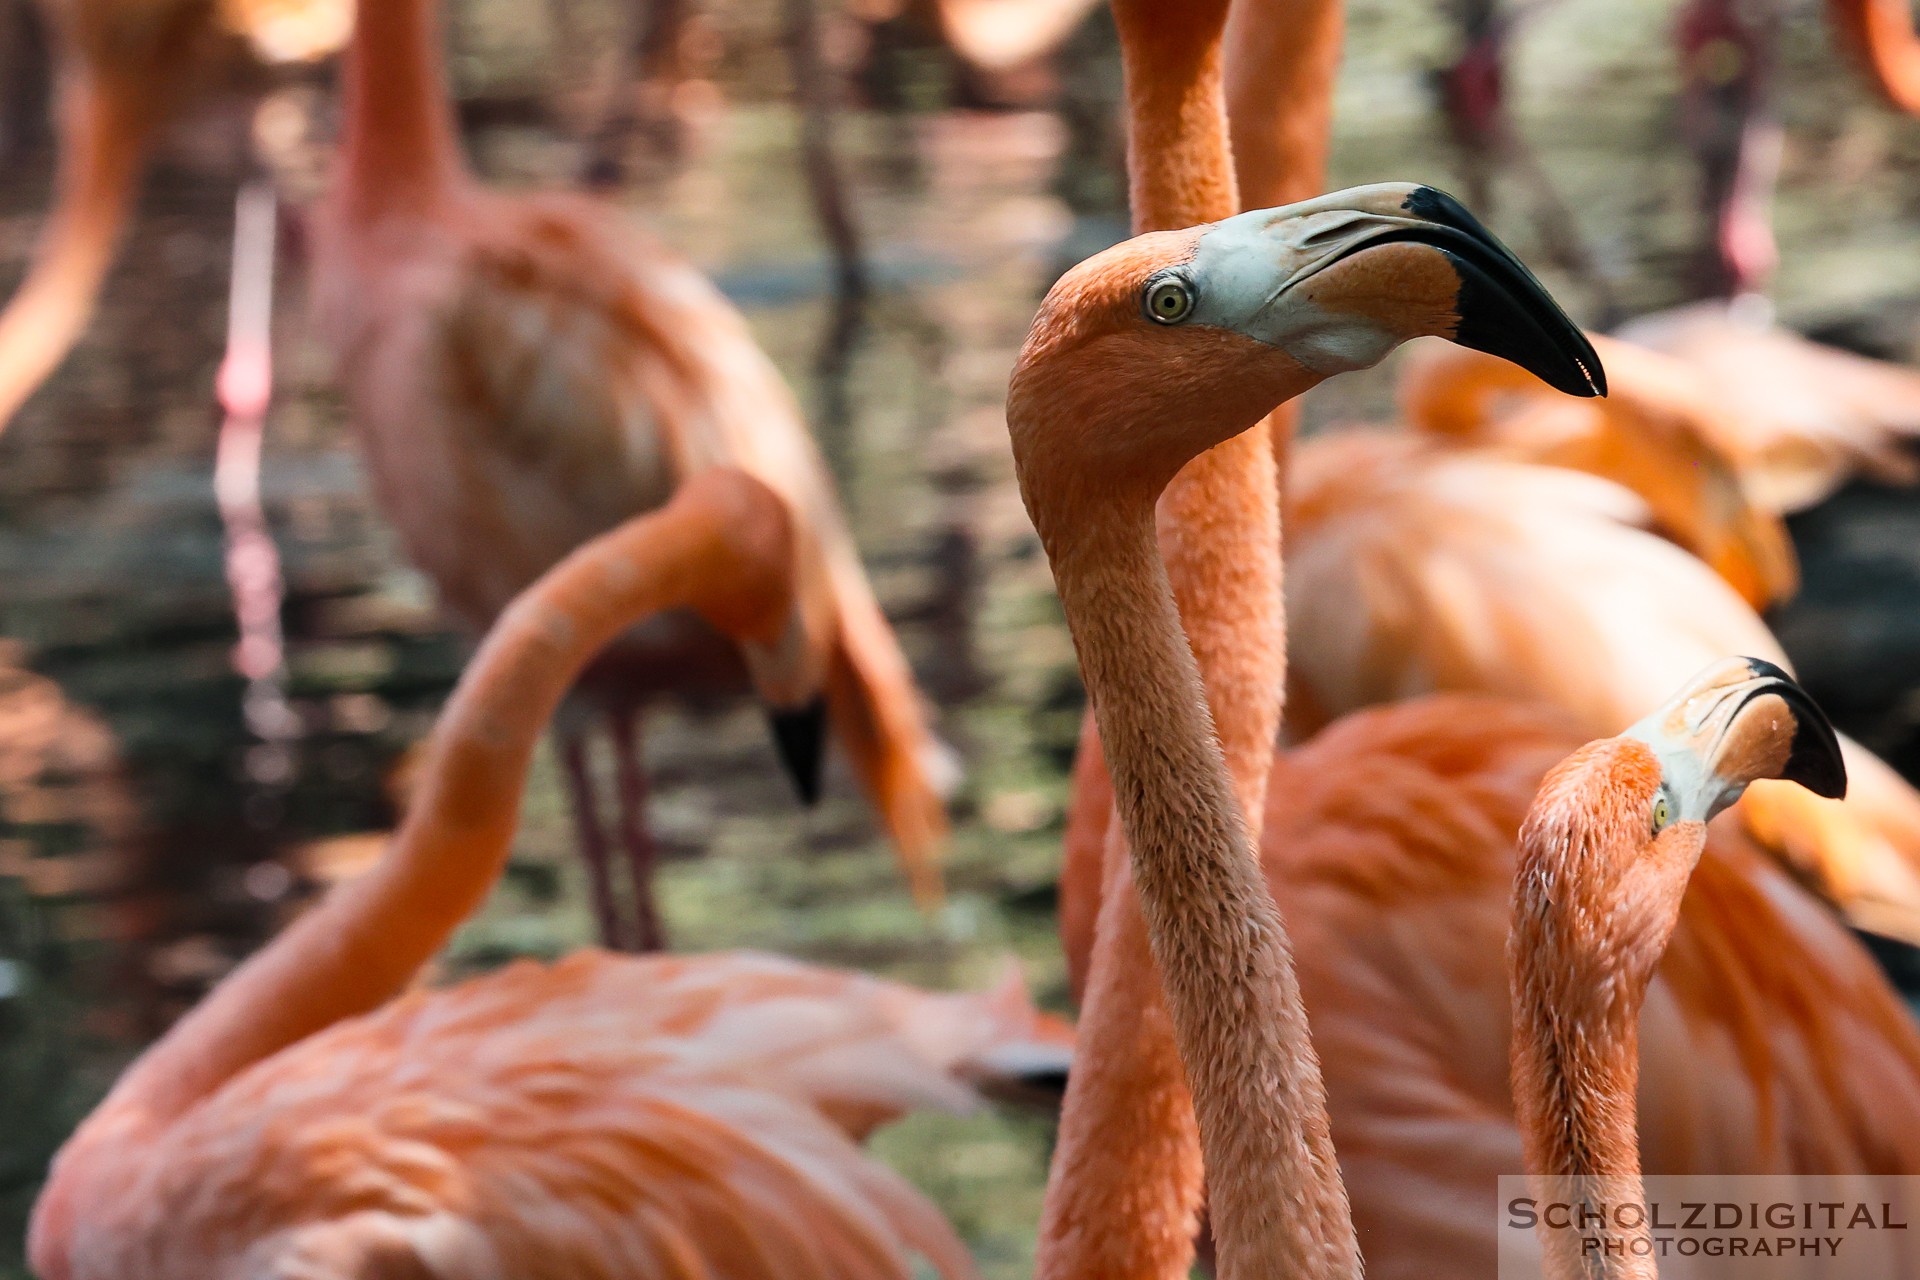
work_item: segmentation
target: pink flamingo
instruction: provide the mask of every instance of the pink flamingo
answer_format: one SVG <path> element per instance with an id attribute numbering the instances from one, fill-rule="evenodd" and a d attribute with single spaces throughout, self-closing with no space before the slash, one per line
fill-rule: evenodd
<path id="1" fill-rule="evenodd" d="M 486 626 L 526 584 L 584 540 L 665 499 L 690 477 L 719 464 L 741 467 L 781 495 L 793 516 L 796 587 L 786 629 L 735 647 L 683 615 L 658 619 L 597 662 L 585 681 L 609 717 L 619 770 L 619 835 L 633 889 L 625 908 L 616 900 L 608 840 L 597 813 L 583 727 L 562 719 L 560 736 L 603 939 L 611 945 L 659 947 L 664 937 L 650 891 L 654 849 L 645 824 L 645 779 L 637 739 L 639 709 L 661 693 L 734 691 L 748 680 L 774 712 L 775 741 L 804 798 L 816 793 L 827 717 L 894 841 L 922 901 L 938 897 L 935 852 L 946 830 L 941 788 L 945 760 L 898 644 L 874 600 L 824 467 L 788 390 L 735 311 L 690 265 L 583 197 L 500 196 L 481 189 L 464 168 L 445 89 L 432 0 L 393 0 L 363 9 L 347 67 L 346 136 L 333 186 L 315 214 L 313 269 L 319 305 L 380 505 L 448 605 L 477 628 Z"/>
<path id="2" fill-rule="evenodd" d="M 589 951 L 552 966 L 525 962 L 449 990 L 400 994 L 495 882 L 508 853 L 528 763 L 543 726 L 589 657 L 639 617 L 667 608 L 695 608 L 726 636 L 765 643 L 785 628 L 794 582 L 788 509 L 766 487 L 727 467 L 689 478 L 667 505 L 576 550 L 505 610 L 442 715 L 418 798 L 383 862 L 334 892 L 226 980 L 131 1067 L 58 1155 L 31 1220 L 30 1260 L 42 1280 L 213 1275 L 523 1277 L 909 1277 L 917 1253 L 949 1278 L 971 1275 L 970 1262 L 945 1222 L 908 1185 L 861 1154 L 853 1140 L 912 1106 L 969 1106 L 968 1074 L 1060 1065 L 1065 1033 L 1012 990 L 984 997 L 946 996 L 757 955 L 641 959 Z"/>

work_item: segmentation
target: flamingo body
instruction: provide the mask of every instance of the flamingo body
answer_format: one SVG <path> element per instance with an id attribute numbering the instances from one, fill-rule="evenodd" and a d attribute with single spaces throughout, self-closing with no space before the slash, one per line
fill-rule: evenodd
<path id="1" fill-rule="evenodd" d="M 893 1175 L 864 1162 L 851 1140 L 913 1105 L 966 1106 L 972 1080 L 1062 1068 L 1065 1029 L 1035 1012 L 1015 983 L 988 997 L 930 997 L 893 985 L 753 955 L 635 961 L 591 952 L 556 965 L 523 964 L 444 992 L 402 992 L 496 881 L 507 858 L 534 743 L 583 664 L 632 622 L 665 608 L 692 608 L 729 639 L 766 641 L 783 629 L 791 587 L 791 517 L 771 490 L 734 469 L 716 467 L 689 479 L 665 506 L 577 549 L 505 610 L 444 712 L 405 823 L 380 864 L 332 892 L 226 979 L 130 1067 L 57 1156 L 33 1213 L 28 1252 L 42 1280 L 132 1276 L 439 1277 L 909 1276 L 917 1254 L 948 1276 L 968 1274 L 967 1261 L 935 1214 Z"/>
<path id="2" fill-rule="evenodd" d="M 979 1100 L 957 1072 L 994 1048 L 1049 1033 L 1018 991 L 980 997 L 931 995 L 889 982 L 748 953 L 658 959 L 584 953 L 552 965 L 524 962 L 446 991 L 418 992 L 326 1030 L 236 1076 L 167 1130 L 136 1170 L 102 1169 L 81 1193 L 95 1206 L 61 1262 L 42 1256 L 42 1275 L 70 1277 L 599 1276 L 909 1276 L 917 1253 L 948 1277 L 972 1273 L 966 1254 L 942 1218 L 912 1187 L 860 1151 L 856 1139 L 913 1108 L 970 1109 Z"/>
<path id="3" fill-rule="evenodd" d="M 1788 667 L 1777 640 L 1739 594 L 1700 561 L 1641 527 L 1649 515 L 1630 493 L 1593 477 L 1391 434 L 1353 432 L 1315 438 L 1298 450 L 1289 541 L 1290 726 L 1304 735 L 1359 707 L 1436 691 L 1492 693 L 1560 706 L 1589 735 L 1616 730 L 1704 665 L 1728 653 L 1748 653 Z M 1864 927 L 1903 938 L 1920 936 L 1920 795 L 1864 746 L 1841 739 L 1853 783 L 1846 800 L 1829 800 L 1784 783 L 1756 782 L 1734 810 L 1760 844 Z"/>

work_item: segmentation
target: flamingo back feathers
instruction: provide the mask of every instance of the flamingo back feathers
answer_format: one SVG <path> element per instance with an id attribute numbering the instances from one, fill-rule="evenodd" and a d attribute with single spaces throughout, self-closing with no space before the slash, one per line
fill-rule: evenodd
<path id="1" fill-rule="evenodd" d="M 1703 563 L 1641 528 L 1646 512 L 1630 494 L 1596 477 L 1489 456 L 1390 433 L 1345 432 L 1314 438 L 1297 450 L 1288 541 L 1290 728 L 1300 736 L 1353 709 L 1436 691 L 1481 692 L 1543 701 L 1566 710 L 1589 736 L 1612 735 L 1705 665 L 1729 653 L 1751 653 L 1788 667 L 1776 640 L 1744 601 Z M 1862 926 L 1920 941 L 1920 795 L 1856 743 L 1842 742 L 1858 781 L 1845 801 L 1829 801 L 1780 784 L 1756 783 L 1736 809 L 1773 855 Z"/>
<path id="2" fill-rule="evenodd" d="M 1007 988 L 979 995 L 930 994 L 882 980 L 749 953 L 643 958 L 584 953 L 552 965 L 523 962 L 448 990 L 416 993 L 319 1033 L 238 1075 L 157 1137 L 162 1150 L 125 1175 L 102 1162 L 99 1177 L 121 1181 L 87 1230 L 72 1233 L 67 1265 L 49 1270 L 65 1277 L 271 1275 L 909 1277 L 919 1255 L 947 1278 L 973 1274 L 965 1251 L 938 1213 L 910 1185 L 860 1152 L 855 1139 L 912 1109 L 970 1110 L 980 1099 L 965 1077 L 971 1063 L 1020 1045 L 1059 1043 L 1063 1029 Z"/>

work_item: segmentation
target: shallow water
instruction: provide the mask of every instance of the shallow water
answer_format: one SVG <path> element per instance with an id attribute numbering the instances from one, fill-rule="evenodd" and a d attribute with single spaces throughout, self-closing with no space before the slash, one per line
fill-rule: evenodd
<path id="1" fill-rule="evenodd" d="M 210 471 L 232 201 L 247 116 L 236 99 L 186 127 L 153 178 L 100 316 L 79 351 L 0 442 L 0 1231 L 0 1276 L 18 1266 L 13 1244 L 47 1153 L 127 1057 L 326 882 L 363 864 L 394 817 L 389 780 L 456 675 L 466 642 L 440 618 L 375 514 L 304 318 L 296 258 L 278 290 L 278 385 L 266 461 L 268 512 L 286 565 L 292 694 L 303 726 L 291 777 L 270 777 L 241 721 Z M 812 814 L 794 808 L 751 708 L 662 709 L 647 724 L 664 912 L 681 948 L 764 947 L 939 985 L 988 983 L 1013 953 L 1046 1003 L 1065 994 L 1050 908 L 1061 804 L 1080 702 L 1068 644 L 1010 474 L 999 397 L 1025 322 L 1056 264 L 1118 233 L 1098 161 L 1081 159 L 1057 182 L 1068 131 L 1053 113 L 944 110 L 841 116 L 842 155 L 879 287 L 851 371 L 845 420 L 822 424 L 873 579 L 968 771 L 948 866 L 950 897 L 932 918 L 913 909 L 843 772 Z M 1566 0 L 1531 20 L 1512 77 L 1522 126 L 1630 313 L 1688 297 L 1686 264 L 1697 234 L 1687 161 L 1677 148 L 1666 8 L 1639 0 Z M 1920 125 L 1889 118 L 1842 72 L 1811 5 L 1796 4 L 1788 27 L 1782 85 L 1788 131 L 1778 300 L 1784 318 L 1911 355 L 1920 311 Z M 716 276 L 810 405 L 828 404 L 812 365 L 827 313 L 827 270 L 793 158 L 794 116 L 775 94 L 772 19 L 751 6 L 722 28 L 730 105 L 712 118 L 690 163 L 622 194 L 634 214 Z M 1456 185 L 1456 164 L 1422 85 L 1449 45 L 1440 16 L 1412 0 L 1359 0 L 1340 89 L 1336 184 L 1403 177 Z M 877 1145 L 953 1214 L 991 1276 L 1027 1275 L 1048 1134 L 1038 1120 L 990 1116 L 907 1122 Z M 540 757 L 508 881 L 448 952 L 448 972 L 578 946 L 591 931 L 551 757 Z M 550 92 L 555 58 L 536 6 L 480 0 L 455 8 L 462 90 L 474 100 Z M 481 169 L 505 185 L 564 180 L 579 152 L 562 130 L 497 122 L 469 138 Z M 10 289 L 45 195 L 43 162 L 0 174 L 0 289 Z M 1314 422 L 1384 411 L 1385 373 L 1337 383 L 1309 407 Z M 1843 687 L 1857 653 L 1819 665 L 1845 627 L 1788 621 L 1796 654 Z M 1524 255 L 1538 258 L 1519 185 L 1501 181 L 1489 219 Z M 1892 623 L 1875 634 L 1878 669 L 1914 669 L 1915 631 Z M 317 89 L 292 87 L 284 101 L 325 121 Z M 1579 308 L 1593 293 L 1548 268 L 1547 281 Z M 1903 711 L 1871 743 L 1908 736 L 1920 714 Z M 1911 551 L 1867 541 L 1870 551 L 1912 574 Z M 1112 86 L 1097 64 L 1071 83 Z"/>

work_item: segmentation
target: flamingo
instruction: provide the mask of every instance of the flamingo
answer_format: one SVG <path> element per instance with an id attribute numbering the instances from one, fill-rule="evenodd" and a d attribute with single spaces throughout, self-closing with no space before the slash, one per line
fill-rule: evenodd
<path id="1" fill-rule="evenodd" d="M 1709 820 L 1758 779 L 1789 779 L 1827 798 L 1845 794 L 1846 774 L 1833 731 L 1813 701 L 1777 667 L 1761 660 L 1731 659 L 1710 666 L 1664 705 L 1619 736 L 1588 744 L 1549 772 L 1520 832 L 1508 951 L 1513 1026 L 1512 1077 L 1528 1167 L 1544 1200 L 1569 1200 L 1599 1211 L 1580 1232 L 1538 1226 L 1550 1280 L 1652 1280 L 1658 1271 L 1647 1222 L 1606 1213 L 1606 1207 L 1645 1202 L 1636 1097 L 1643 1012 L 1659 961 L 1675 936 L 1689 879 L 1705 853 Z M 1581 1236 L 1595 1238 L 1598 1249 L 1582 1250 Z"/>
<path id="2" fill-rule="evenodd" d="M 40 0 L 58 51 L 56 105 L 58 156 L 54 203 L 25 279 L 0 316 L 0 431 L 64 358 L 85 328 L 129 213 L 138 178 L 155 133 L 187 105 L 230 54 L 233 35 L 246 36 L 258 55 L 273 61 L 312 61 L 340 47 L 351 25 L 351 5 L 335 0 Z"/>
<path id="3" fill-rule="evenodd" d="M 1362 707 L 1436 691 L 1487 693 L 1549 702 L 1590 735 L 1609 732 L 1715 656 L 1751 652 L 1786 668 L 1788 660 L 1762 618 L 1707 565 L 1643 527 L 1649 513 L 1630 493 L 1587 474 L 1390 432 L 1340 431 L 1314 438 L 1301 448 L 1289 496 L 1288 595 L 1290 634 L 1288 729 L 1297 740 Z M 1841 738 L 1854 784 L 1846 801 L 1825 800 L 1799 788 L 1757 783 L 1734 810 L 1750 837 L 1863 928 L 1903 939 L 1920 939 L 1920 794 L 1863 746 Z M 1627 382 L 1609 363 L 1610 387 Z"/>
<path id="4" fill-rule="evenodd" d="M 823 719 L 816 692 L 924 903 L 938 897 L 934 852 L 946 830 L 941 788 L 946 765 L 903 656 L 871 593 L 821 460 L 788 390 L 735 311 L 689 264 L 583 197 L 497 195 L 481 189 L 464 168 L 446 95 L 432 0 L 394 0 L 364 7 L 347 66 L 346 134 L 335 177 L 314 218 L 314 276 L 320 322 L 332 345 L 378 501 L 447 604 L 479 629 L 541 572 L 586 539 L 663 500 L 686 479 L 716 465 L 739 466 L 781 494 L 795 519 L 796 588 L 787 629 L 734 650 L 682 616 L 660 619 L 597 665 L 587 682 L 610 716 L 620 779 L 620 837 L 634 886 L 627 910 L 615 900 L 607 839 L 597 817 L 582 725 L 563 722 L 559 731 L 603 939 L 611 945 L 656 947 L 664 938 L 651 895 L 652 844 L 645 829 L 644 780 L 636 738 L 638 709 L 659 692 L 734 690 L 746 675 L 775 713 L 775 740 L 805 799 L 817 788 Z"/>
<path id="5" fill-rule="evenodd" d="M 1036 1268 L 1048 1280 L 1126 1275 L 1177 1280 L 1189 1272 L 1202 1195 L 1201 1145 L 1169 1018 L 1121 844 L 1107 845 L 1109 798 L 1091 717 L 1084 726 L 1067 840 L 1069 857 L 1083 840 L 1094 872 L 1111 877 L 1098 920 L 1090 906 L 1085 919 L 1092 976 L 1080 994 L 1081 1032 L 1088 1059 L 1105 1065 L 1069 1080 L 1040 1229 Z M 1167 571 L 1243 811 L 1260 810 L 1279 713 L 1284 664 L 1277 551 L 1278 485 L 1270 437 L 1290 432 L 1290 421 L 1280 420 L 1202 455 L 1170 483 L 1159 504 Z M 1126 82 L 1130 194 L 1136 232 L 1179 227 L 1232 214 L 1239 208 L 1222 95 L 1247 96 L 1249 79 L 1273 74 L 1310 102 L 1331 78 L 1340 30 L 1338 5 L 1313 0 L 1292 15 L 1314 33 L 1322 60 L 1300 55 L 1266 66 L 1236 51 L 1265 45 L 1280 34 L 1263 21 L 1243 26 L 1224 54 L 1228 0 L 1172 7 L 1141 0 L 1114 0 Z M 1280 164 L 1255 176 L 1282 200 L 1314 190 L 1327 141 L 1276 112 L 1253 119 L 1231 145 L 1257 156 L 1279 147 Z M 1331 1167 L 1333 1157 L 1311 1088 L 1303 1130 L 1316 1166 Z M 1322 1213 L 1337 1237 L 1339 1214 Z M 1304 188 L 1278 194 L 1281 181 Z"/>
<path id="6" fill-rule="evenodd" d="M 1222 1276 L 1358 1274 L 1358 1249 L 1325 1122 L 1325 1103 L 1281 922 L 1255 868 L 1253 852 L 1155 540 L 1155 506 L 1172 478 L 1204 450 L 1249 430 L 1274 407 L 1335 372 L 1374 363 L 1406 337 L 1435 332 L 1507 353 L 1572 390 L 1598 391 L 1592 352 L 1523 268 L 1452 200 L 1428 189 L 1387 184 L 1129 241 L 1072 269 L 1048 294 L 1015 366 L 1007 413 L 1022 494 L 1052 566 L 1086 681 L 1176 1042 L 1198 1117 Z M 1131 1063 L 1095 1058 L 1092 1074 L 1138 1078 Z M 1054 1179 L 1073 1177 L 1087 1166 L 1055 1160 Z M 1146 1098 L 1150 1123 L 1163 1117 L 1157 1100 Z"/>
<path id="7" fill-rule="evenodd" d="M 1920 37 L 1916 37 L 1911 14 L 1896 0 L 1828 0 L 1829 17 L 1864 66 L 1877 91 L 1889 105 L 1909 115 L 1920 114 Z"/>
<path id="8" fill-rule="evenodd" d="M 1640 317 L 1622 326 L 1614 338 L 1593 337 L 1604 359 L 1620 369 L 1617 392 L 1604 406 L 1574 405 L 1486 357 L 1435 346 L 1404 363 L 1396 391 L 1405 420 L 1414 428 L 1607 475 L 1642 494 L 1671 533 L 1716 567 L 1758 607 L 1790 596 L 1798 583 L 1783 543 L 1776 548 L 1778 517 L 1809 509 L 1858 476 L 1893 486 L 1920 481 L 1911 446 L 1920 436 L 1920 372 L 1833 348 L 1714 303 L 1702 303 Z"/>
<path id="9" fill-rule="evenodd" d="M 907 1184 L 861 1155 L 853 1139 L 913 1106 L 966 1107 L 975 1097 L 961 1073 L 1060 1056 L 1065 1034 L 1014 990 L 980 997 L 931 995 L 879 980 L 751 954 L 645 959 L 589 951 L 552 965 L 524 962 L 448 990 L 401 992 L 497 879 L 508 853 L 528 763 L 543 725 L 591 654 L 642 615 L 692 607 L 726 636 L 766 643 L 788 625 L 794 527 L 784 501 L 734 468 L 714 467 L 686 480 L 667 504 L 574 551 L 507 609 L 461 680 L 434 739 L 421 793 L 381 864 L 337 890 L 241 967 L 132 1066 L 59 1154 L 31 1219 L 30 1260 L 43 1280 L 227 1275 L 642 1276 L 910 1276 L 915 1252 L 948 1277 L 972 1273 L 947 1224 Z"/>

